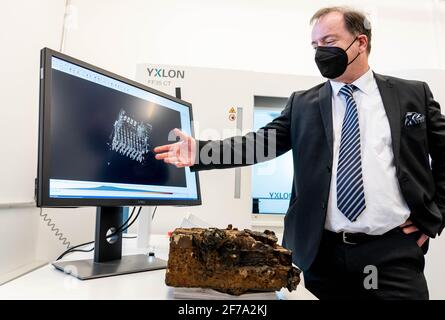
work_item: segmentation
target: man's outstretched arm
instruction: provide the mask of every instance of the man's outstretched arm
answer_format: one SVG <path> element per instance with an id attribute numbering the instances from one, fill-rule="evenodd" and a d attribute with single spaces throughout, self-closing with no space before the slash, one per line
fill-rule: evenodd
<path id="1" fill-rule="evenodd" d="M 229 168 L 250 165 L 260 162 L 266 161 L 279 156 L 291 149 L 290 127 L 292 106 L 295 93 L 288 99 L 286 107 L 278 117 L 256 132 L 250 132 L 243 136 L 236 136 L 222 140 L 208 141 L 199 141 L 187 135 L 178 129 L 174 129 L 174 134 L 180 138 L 180 141 L 175 143 L 157 147 L 153 150 L 157 153 L 156 159 L 175 165 L 177 167 L 191 167 L 191 171 Z"/>

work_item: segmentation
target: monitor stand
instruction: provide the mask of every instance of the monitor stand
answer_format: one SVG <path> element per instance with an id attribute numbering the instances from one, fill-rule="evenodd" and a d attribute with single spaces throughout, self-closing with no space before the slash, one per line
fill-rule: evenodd
<path id="1" fill-rule="evenodd" d="M 96 215 L 95 247 L 94 254 L 94 259 L 70 261 L 57 261 L 52 263 L 55 268 L 73 276 L 81 280 L 85 280 L 112 276 L 161 269 L 166 269 L 167 262 L 156 257 L 143 254 L 131 255 L 122 256 L 122 234 L 120 233 L 112 237 L 106 237 L 111 234 L 123 223 L 123 207 L 98 207 Z"/>

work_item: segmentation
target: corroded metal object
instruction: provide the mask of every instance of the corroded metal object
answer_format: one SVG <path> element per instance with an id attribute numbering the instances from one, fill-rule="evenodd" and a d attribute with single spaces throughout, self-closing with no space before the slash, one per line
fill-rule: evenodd
<path id="1" fill-rule="evenodd" d="M 285 286 L 290 291 L 295 290 L 300 281 L 300 270 L 292 266 L 291 252 L 277 244 L 277 238 L 273 231 L 256 232 L 247 229 L 239 230 L 229 225 L 227 229 L 209 228 L 176 228 L 170 238 L 170 249 L 166 277 L 166 284 L 175 287 L 196 287 L 211 288 L 223 292 L 235 295 L 239 295 L 247 292 L 270 291 L 278 291 Z"/>

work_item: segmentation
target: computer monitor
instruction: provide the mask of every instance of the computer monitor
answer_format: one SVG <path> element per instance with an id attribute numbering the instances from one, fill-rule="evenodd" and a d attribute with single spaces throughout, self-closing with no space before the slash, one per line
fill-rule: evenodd
<path id="1" fill-rule="evenodd" d="M 178 168 L 155 159 L 153 147 L 175 142 L 172 131 L 175 127 L 193 136 L 191 104 L 182 100 L 50 49 L 44 48 L 41 52 L 38 172 L 36 183 L 36 198 L 38 207 L 68 207 L 97 206 L 95 256 L 94 263 L 86 260 L 80 265 L 76 266 L 79 278 L 89 278 L 120 273 L 136 272 L 151 269 L 154 265 L 165 267 L 165 263 L 149 263 L 146 256 L 135 258 L 121 257 L 121 235 L 111 244 L 105 233 L 122 224 L 122 206 L 184 205 L 201 205 L 198 174 L 187 168 Z M 61 269 L 66 267 L 63 262 L 56 262 L 55 267 Z M 94 270 L 89 270 L 91 264 Z"/>

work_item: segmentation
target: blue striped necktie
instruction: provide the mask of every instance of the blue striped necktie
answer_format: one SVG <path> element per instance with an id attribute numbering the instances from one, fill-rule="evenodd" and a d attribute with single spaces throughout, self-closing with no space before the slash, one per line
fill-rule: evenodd
<path id="1" fill-rule="evenodd" d="M 337 208 L 351 221 L 355 221 L 366 207 L 363 184 L 361 157 L 361 153 L 360 132 L 357 106 L 353 96 L 353 91 L 357 88 L 353 85 L 344 85 L 339 92 L 346 97 L 346 110 L 342 126 L 341 138 L 337 171 Z"/>

